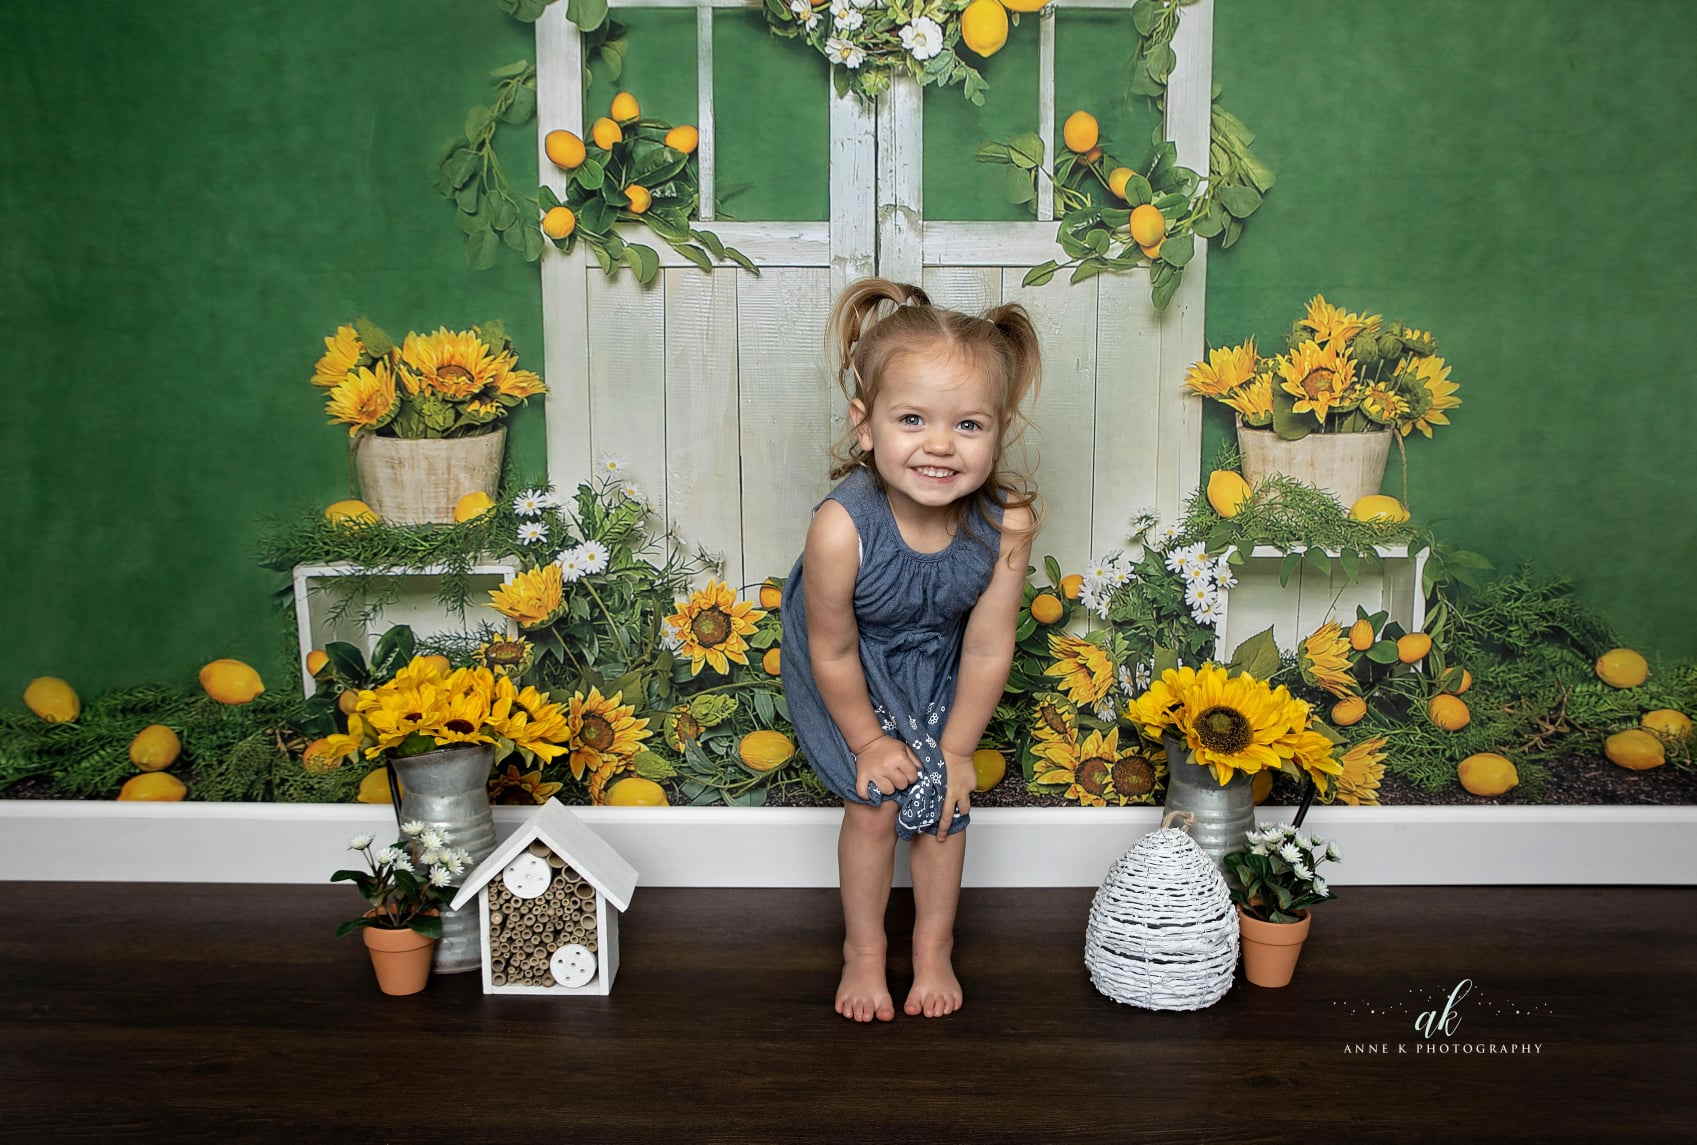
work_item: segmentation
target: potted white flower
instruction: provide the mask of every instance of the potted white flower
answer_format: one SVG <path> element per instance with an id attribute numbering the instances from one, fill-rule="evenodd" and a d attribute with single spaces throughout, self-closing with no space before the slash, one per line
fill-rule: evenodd
<path id="1" fill-rule="evenodd" d="M 361 917 L 340 924 L 337 937 L 361 930 L 382 992 L 396 996 L 422 991 L 430 973 L 433 948 L 442 931 L 440 912 L 455 892 L 449 881 L 466 870 L 472 858 L 464 849 L 447 847 L 440 833 L 417 820 L 401 825 L 402 839 L 373 852 L 373 836 L 364 833 L 350 840 L 349 847 L 365 858 L 369 871 L 337 870 L 330 881 L 353 881 L 370 907 Z"/>
<path id="2" fill-rule="evenodd" d="M 1342 860 L 1336 843 L 1305 834 L 1290 824 L 1277 824 L 1245 833 L 1248 849 L 1231 852 L 1224 857 L 1225 880 L 1239 914 L 1245 975 L 1252 984 L 1279 988 L 1289 983 L 1310 927 L 1310 906 L 1335 898 L 1325 878 L 1319 874 L 1320 862 Z"/>

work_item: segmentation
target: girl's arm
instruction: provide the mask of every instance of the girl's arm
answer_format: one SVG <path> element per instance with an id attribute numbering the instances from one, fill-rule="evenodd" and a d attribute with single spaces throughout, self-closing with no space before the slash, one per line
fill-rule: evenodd
<path id="1" fill-rule="evenodd" d="M 847 510 L 835 500 L 827 500 L 816 511 L 804 545 L 803 571 L 810 664 L 823 701 L 851 751 L 858 752 L 884 734 L 872 706 L 859 656 L 858 631 L 853 608 L 853 592 L 859 566 L 858 533 Z"/>
<path id="2" fill-rule="evenodd" d="M 1000 554 L 990 582 L 970 616 L 965 633 L 953 706 L 940 745 L 947 762 L 964 763 L 970 775 L 970 758 L 1003 695 L 1015 644 L 1014 637 L 1033 537 L 1016 540 L 1011 533 L 1004 532 Z M 1011 508 L 1004 514 L 1004 525 L 1017 529 L 1029 529 L 1031 518 L 1028 508 Z"/>

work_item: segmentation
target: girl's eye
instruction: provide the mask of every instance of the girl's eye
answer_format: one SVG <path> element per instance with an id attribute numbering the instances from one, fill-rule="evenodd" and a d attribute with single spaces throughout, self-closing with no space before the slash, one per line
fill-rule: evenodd
<path id="1" fill-rule="evenodd" d="M 912 418 L 917 419 L 919 415 L 911 413 L 900 416 L 898 420 L 905 425 L 907 419 Z"/>
<path id="2" fill-rule="evenodd" d="M 966 419 L 961 422 L 962 425 L 971 427 L 976 430 L 983 427 L 976 420 L 970 419 Z"/>

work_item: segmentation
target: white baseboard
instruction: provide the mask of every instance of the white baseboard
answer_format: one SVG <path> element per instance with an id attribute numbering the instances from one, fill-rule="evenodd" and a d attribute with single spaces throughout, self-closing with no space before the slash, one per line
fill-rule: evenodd
<path id="1" fill-rule="evenodd" d="M 1312 807 L 1303 828 L 1338 843 L 1344 860 L 1325 871 L 1335 885 L 1634 884 L 1697 884 L 1697 805 L 1501 807 L 1411 806 L 1364 808 L 1335 805 Z M 353 858 L 344 850 L 349 836 L 371 831 L 384 840 L 395 827 L 389 808 L 361 805 L 0 800 L 0 880 L 250 883 L 320 883 Z M 839 808 L 573 807 L 574 811 L 638 869 L 641 884 L 655 886 L 836 887 Z M 1119 856 L 1159 822 L 1159 807 L 1130 808 L 973 808 L 963 881 L 965 886 L 1096 886 Z M 505 837 L 525 814 L 523 808 L 499 807 L 494 812 L 498 837 Z M 910 887 L 906 847 L 898 846 L 894 885 Z M 1293 807 L 1260 808 L 1261 822 L 1289 821 Z"/>

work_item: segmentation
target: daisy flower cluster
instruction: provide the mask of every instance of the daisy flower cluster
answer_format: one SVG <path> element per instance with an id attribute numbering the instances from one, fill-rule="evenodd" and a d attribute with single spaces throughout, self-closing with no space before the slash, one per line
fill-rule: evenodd
<path id="1" fill-rule="evenodd" d="M 388 929 L 414 929 L 431 937 L 440 937 L 440 919 L 428 913 L 452 901 L 452 880 L 464 875 L 473 862 L 468 850 L 449 846 L 440 831 L 416 819 L 401 825 L 401 838 L 391 845 L 373 850 L 374 837 L 369 834 L 354 835 L 347 846 L 365 859 L 369 873 L 349 870 L 337 871 L 330 881 L 352 881 L 372 910 L 360 918 L 341 923 L 337 933 L 342 936 L 365 925 Z"/>
<path id="2" fill-rule="evenodd" d="M 1238 584 L 1226 556 L 1208 557 L 1205 542 L 1197 541 L 1165 551 L 1164 558 L 1167 568 L 1182 577 L 1185 583 L 1184 596 L 1193 620 L 1198 624 L 1211 627 L 1219 620 L 1223 611 L 1223 591 Z M 1169 525 L 1167 532 L 1176 527 Z"/>
<path id="3" fill-rule="evenodd" d="M 1249 851 L 1251 855 L 1276 856 L 1283 860 L 1298 879 L 1311 883 L 1315 894 L 1326 895 L 1330 892 L 1325 879 L 1316 872 L 1321 861 L 1340 861 L 1342 856 L 1335 843 L 1301 833 L 1289 824 L 1273 824 L 1245 833 L 1245 840 L 1251 844 Z"/>

